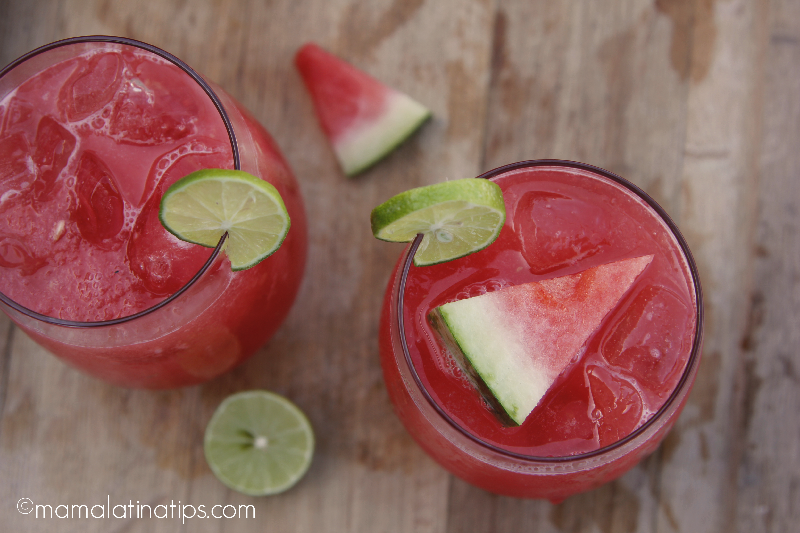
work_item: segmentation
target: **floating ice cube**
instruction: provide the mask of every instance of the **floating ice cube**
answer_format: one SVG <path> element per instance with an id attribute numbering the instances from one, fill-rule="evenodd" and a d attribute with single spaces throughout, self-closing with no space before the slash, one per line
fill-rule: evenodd
<path id="1" fill-rule="evenodd" d="M 153 294 L 165 296 L 174 293 L 185 285 L 200 269 L 211 254 L 212 249 L 180 241 L 164 229 L 158 217 L 158 212 L 161 196 L 160 192 L 151 196 L 139 215 L 133 228 L 127 249 L 128 262 L 132 271 L 139 279 L 147 290 Z"/>
<path id="2" fill-rule="evenodd" d="M 94 153 L 88 150 L 82 154 L 77 170 L 75 190 L 77 195 L 78 204 L 73 216 L 83 238 L 97 246 L 108 247 L 112 245 L 109 240 L 118 235 L 123 226 L 124 218 L 124 203 L 113 177 L 106 164 Z"/>
<path id="3" fill-rule="evenodd" d="M 515 214 L 514 224 L 521 239 L 523 255 L 535 274 L 544 274 L 575 263 L 580 260 L 598 253 L 610 243 L 603 237 L 611 232 L 601 209 L 579 200 L 553 193 L 533 191 L 527 193 L 521 198 Z"/>
<path id="4" fill-rule="evenodd" d="M 42 267 L 46 265 L 46 261 L 35 256 L 26 245 L 20 239 L 10 236 L 0 235 L 0 267 L 19 269 L 22 274 L 26 276 L 34 273 Z"/>
<path id="5" fill-rule="evenodd" d="M 188 96 L 185 74 L 161 69 L 156 73 L 149 70 L 153 67 L 144 63 L 128 71 L 108 119 L 108 134 L 118 142 L 143 145 L 157 145 L 176 142 L 195 132 L 195 122 L 198 112 L 196 104 Z"/>
<path id="6" fill-rule="evenodd" d="M 688 352 L 686 344 L 692 342 L 691 334 L 685 338 L 681 337 L 681 332 L 693 332 L 692 324 L 686 323 L 694 316 L 689 306 L 666 288 L 649 284 L 641 289 L 624 309 L 619 310 L 624 314 L 624 319 L 616 322 L 613 328 L 606 333 L 600 344 L 600 353 L 608 363 L 623 370 L 637 380 L 651 384 L 651 388 L 658 394 L 665 395 L 672 391 L 680 369 L 678 365 L 680 356 Z M 651 335 L 654 323 L 658 324 L 659 335 Z"/>
<path id="7" fill-rule="evenodd" d="M 50 197 L 55 189 L 58 178 L 62 171 L 68 163 L 76 144 L 76 139 L 68 130 L 59 124 L 52 117 L 46 116 L 40 120 L 37 130 L 33 160 L 37 168 L 37 177 L 34 187 L 36 200 L 42 200 Z"/>
<path id="8" fill-rule="evenodd" d="M 645 410 L 641 393 L 634 383 L 624 377 L 598 365 L 587 365 L 586 372 L 591 394 L 590 416 L 597 428 L 600 446 L 607 446 L 628 435 L 642 423 L 647 414 Z"/>
<path id="9" fill-rule="evenodd" d="M 164 191 L 177 180 L 199 168 L 214 168 L 224 165 L 225 146 L 209 139 L 196 139 L 165 154 L 155 162 L 148 178 L 147 199 L 133 226 L 127 250 L 128 262 L 132 271 L 150 292 L 157 295 L 169 295 L 183 287 L 199 270 L 211 254 L 212 249 L 181 241 L 165 230 L 158 217 L 160 201 Z"/>
<path id="10" fill-rule="evenodd" d="M 118 90 L 122 76 L 123 64 L 121 56 L 115 53 L 107 53 L 94 56 L 90 60 L 82 62 L 80 66 L 67 82 L 62 90 L 62 99 L 65 103 L 65 108 L 68 119 L 73 122 L 85 119 L 91 115 L 100 111 L 111 102 Z"/>
<path id="11" fill-rule="evenodd" d="M 31 149 L 26 137 L 23 133 L 17 133 L 0 137 L 0 183 L 5 191 L 15 191 L 19 193 L 31 186 L 35 178 L 35 171 L 32 158 Z M 4 194 L 0 204 L 9 198 Z"/>
<path id="12" fill-rule="evenodd" d="M 27 102 L 18 98 L 11 98 L 9 102 L 6 106 L 0 106 L 0 130 L 5 131 L 17 130 L 26 122 L 31 119 L 33 112 L 33 107 Z"/>

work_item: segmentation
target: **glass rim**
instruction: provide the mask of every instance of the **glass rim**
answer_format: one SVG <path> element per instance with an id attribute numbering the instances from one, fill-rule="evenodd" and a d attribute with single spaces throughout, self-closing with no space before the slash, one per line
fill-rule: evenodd
<path id="1" fill-rule="evenodd" d="M 65 46 L 87 43 L 112 43 L 136 47 L 156 55 L 174 64 L 195 81 L 211 100 L 223 121 L 229 137 L 235 170 L 241 169 L 238 145 L 232 123 L 220 99 L 212 88 L 198 73 L 182 60 L 166 51 L 150 44 L 130 38 L 104 35 L 91 35 L 67 38 L 49 43 L 30 51 L 11 62 L 0 70 L 0 79 L 25 62 L 43 53 Z M 0 299 L 4 304 L 22 314 L 36 320 L 53 325 L 74 328 L 91 328 L 117 325 L 128 322 L 147 315 L 167 305 L 178 298 L 192 286 L 207 272 L 220 254 L 228 234 L 226 232 L 221 238 L 208 259 L 194 276 L 181 288 L 163 300 L 154 305 L 134 314 L 103 321 L 74 321 L 53 317 L 36 312 L 18 303 L 0 292 Z"/>
<path id="2" fill-rule="evenodd" d="M 659 215 L 677 241 L 680 249 L 686 260 L 694 287 L 696 310 L 695 333 L 691 350 L 681 377 L 671 393 L 657 411 L 653 413 L 646 422 L 623 438 L 611 444 L 592 451 L 566 456 L 537 456 L 520 453 L 489 443 L 466 429 L 451 417 L 434 399 L 423 383 L 411 358 L 405 333 L 404 314 L 404 302 L 406 283 L 413 258 L 422 240 L 423 235 L 419 233 L 409 246 L 401 267 L 396 306 L 398 331 L 405 362 L 416 385 L 427 402 L 445 422 L 459 433 L 480 446 L 504 456 L 531 462 L 544 463 L 564 463 L 590 459 L 598 457 L 620 448 L 639 437 L 665 416 L 688 385 L 690 377 L 699 363 L 703 334 L 703 301 L 698 269 L 687 243 L 676 225 L 662 207 L 651 197 L 640 188 L 624 178 L 602 168 L 579 162 L 555 159 L 542 159 L 540 160 L 527 160 L 509 164 L 490 170 L 478 176 L 478 178 L 489 179 L 522 168 L 552 166 L 578 169 L 590 172 L 606 178 L 627 189 L 641 199 Z"/>

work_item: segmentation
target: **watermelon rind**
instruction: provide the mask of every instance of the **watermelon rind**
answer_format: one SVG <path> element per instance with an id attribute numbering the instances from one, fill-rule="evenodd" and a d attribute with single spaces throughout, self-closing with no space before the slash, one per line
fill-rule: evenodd
<path id="1" fill-rule="evenodd" d="M 458 356 L 459 364 L 496 414 L 509 425 L 521 425 L 550 386 L 542 371 L 531 358 L 526 357 L 526 347 L 522 341 L 525 337 L 522 331 L 515 331 L 516 324 L 506 318 L 499 307 L 489 301 L 472 298 L 437 307 L 432 317 L 435 327 L 443 337 L 450 353 Z M 446 327 L 437 326 L 438 321 Z M 493 357 L 500 353 L 504 357 Z"/>
<path id="2" fill-rule="evenodd" d="M 415 132 L 432 114 L 429 109 L 404 93 L 392 91 L 388 97 L 385 113 L 379 118 L 353 128 L 351 132 L 336 141 L 333 146 L 338 160 L 345 174 L 349 177 L 355 176 L 378 162 Z"/>

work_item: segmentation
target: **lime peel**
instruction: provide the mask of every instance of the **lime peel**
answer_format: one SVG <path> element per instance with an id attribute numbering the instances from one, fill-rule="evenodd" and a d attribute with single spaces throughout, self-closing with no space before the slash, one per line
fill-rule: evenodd
<path id="1" fill-rule="evenodd" d="M 243 171 L 224 169 L 203 169 L 187 175 L 170 186 L 162 197 L 159 212 L 159 218 L 164 228 L 181 240 L 208 247 L 216 247 L 223 235 L 228 234 L 224 248 L 234 271 L 252 267 L 276 251 L 285 239 L 291 224 L 289 216 L 280 194 L 272 184 Z"/>
<path id="2" fill-rule="evenodd" d="M 414 263 L 418 266 L 430 265 L 452 260 L 484 249 L 498 237 L 505 220 L 505 205 L 500 187 L 492 181 L 480 178 L 467 178 L 411 189 L 398 194 L 374 209 L 371 214 L 371 223 L 373 234 L 378 239 L 393 242 L 410 242 L 421 232 L 424 236 L 414 258 Z"/>

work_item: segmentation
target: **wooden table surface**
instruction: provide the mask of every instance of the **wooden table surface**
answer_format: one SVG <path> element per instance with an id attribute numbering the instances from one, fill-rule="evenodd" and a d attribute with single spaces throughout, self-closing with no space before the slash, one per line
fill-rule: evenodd
<path id="1" fill-rule="evenodd" d="M 439 532 L 787 532 L 800 530 L 800 184 L 800 3 L 796 0 L 638 0 L 570 1 L 370 0 L 84 0 L 62 1 L 7 0 L 0 2 L 0 65 L 49 41 L 76 35 L 105 34 L 133 37 L 167 49 L 230 91 L 272 132 L 299 179 L 309 216 L 309 264 L 296 304 L 276 337 L 245 365 L 206 385 L 166 392 L 126 390 L 110 386 L 70 369 L 31 341 L 3 315 L 0 319 L 0 531 Z M 455 479 L 426 457 L 395 418 L 382 381 L 377 348 L 378 315 L 384 287 L 403 246 L 374 240 L 367 221 L 372 206 L 409 187 L 479 174 L 502 164 L 534 158 L 574 159 L 607 168 L 642 186 L 674 217 L 696 255 L 705 294 L 705 350 L 696 386 L 677 425 L 658 451 L 620 480 L 557 505 L 490 495 Z M 435 116 L 412 139 L 371 170 L 352 180 L 339 172 L 292 61 L 296 48 L 310 39 L 430 106 Z M 251 388 L 268 388 L 290 397 L 308 414 L 317 434 L 317 451 L 308 475 L 287 494 L 257 500 L 230 492 L 213 477 L 202 456 L 202 434 L 212 412 L 227 394 Z M 16 511 L 20 498 L 51 505 L 137 504 L 255 505 L 256 518 L 207 520 L 153 519 L 40 519 Z"/>

